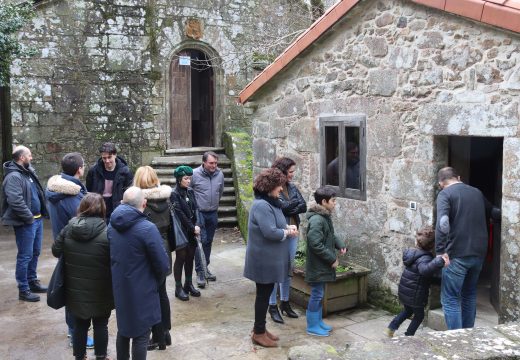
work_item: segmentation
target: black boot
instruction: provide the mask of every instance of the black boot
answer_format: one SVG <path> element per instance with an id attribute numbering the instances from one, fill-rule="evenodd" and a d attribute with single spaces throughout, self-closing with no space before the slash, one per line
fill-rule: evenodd
<path id="1" fill-rule="evenodd" d="M 165 340 L 165 342 L 166 346 L 171 346 L 172 342 L 171 337 L 169 330 L 165 330 L 164 336 Z"/>
<path id="2" fill-rule="evenodd" d="M 189 300 L 189 296 L 186 293 L 181 285 L 176 285 L 175 290 L 175 297 L 176 297 L 183 301 L 187 301 Z"/>
<path id="3" fill-rule="evenodd" d="M 280 313 L 277 305 L 269 305 L 269 312 L 271 317 L 274 322 L 283 324 L 284 322 L 284 321 Z"/>
<path id="4" fill-rule="evenodd" d="M 295 312 L 293 310 L 290 305 L 289 301 L 281 301 L 280 306 L 280 310 L 282 314 L 284 314 L 290 318 L 298 318 L 298 314 Z"/>
<path id="5" fill-rule="evenodd" d="M 186 281 L 183 289 L 184 289 L 185 292 L 193 296 L 194 297 L 200 297 L 201 293 L 194 287 L 191 281 Z"/>

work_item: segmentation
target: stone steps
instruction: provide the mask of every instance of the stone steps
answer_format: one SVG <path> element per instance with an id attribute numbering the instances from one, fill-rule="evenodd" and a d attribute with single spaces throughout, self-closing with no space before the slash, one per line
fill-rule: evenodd
<path id="1" fill-rule="evenodd" d="M 173 176 L 174 169 L 181 165 L 187 165 L 193 168 L 199 167 L 202 163 L 202 156 L 205 151 L 213 151 L 219 155 L 219 167 L 224 175 L 224 192 L 219 204 L 218 213 L 219 218 L 218 222 L 220 226 L 231 227 L 237 226 L 238 222 L 237 216 L 235 191 L 230 159 L 224 153 L 224 148 L 194 147 L 196 148 L 174 149 L 167 149 L 164 156 L 156 157 L 152 160 L 151 165 L 157 172 L 161 184 L 175 186 L 176 180 Z"/>

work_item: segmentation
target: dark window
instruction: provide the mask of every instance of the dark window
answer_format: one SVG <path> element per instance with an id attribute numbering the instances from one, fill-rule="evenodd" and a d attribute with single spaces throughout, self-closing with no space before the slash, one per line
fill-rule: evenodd
<path id="1" fill-rule="evenodd" d="M 321 181 L 322 185 L 330 185 L 336 187 L 338 196 L 362 200 L 366 200 L 366 181 L 365 177 L 366 169 L 365 115 L 354 114 L 354 115 L 329 116 L 320 118 L 321 158 Z"/>

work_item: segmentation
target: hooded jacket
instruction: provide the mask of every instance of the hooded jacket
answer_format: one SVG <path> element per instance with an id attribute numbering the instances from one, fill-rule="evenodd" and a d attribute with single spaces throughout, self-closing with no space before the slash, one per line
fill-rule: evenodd
<path id="1" fill-rule="evenodd" d="M 416 248 L 408 248 L 403 251 L 403 261 L 405 268 L 401 277 L 398 289 L 398 295 L 401 302 L 405 305 L 412 307 L 423 307 L 427 304 L 430 286 L 432 278 L 444 265 L 444 260 L 440 257 L 433 258 L 432 252 Z"/>
<path id="2" fill-rule="evenodd" d="M 169 258 L 170 265 L 170 269 L 167 275 L 171 275 L 172 258 L 171 254 L 172 250 L 169 243 L 168 238 L 172 236 L 172 227 L 170 211 L 170 203 L 169 199 L 171 195 L 172 189 L 170 186 L 162 185 L 158 187 L 146 189 L 142 189 L 144 195 L 147 200 L 147 205 L 143 212 L 152 223 L 156 225 L 162 237 L 163 243 Z"/>
<path id="3" fill-rule="evenodd" d="M 41 216 L 47 216 L 47 210 L 45 205 L 45 201 L 43 189 L 32 165 L 27 169 L 13 161 L 9 161 L 3 164 L 4 176 L 2 189 L 3 193 L 2 200 L 2 221 L 4 225 L 18 226 L 32 224 L 34 221 L 34 217 L 31 211 L 31 205 L 32 193 L 31 184 L 33 181 L 36 185 L 41 205 Z"/>
<path id="4" fill-rule="evenodd" d="M 58 235 L 52 247 L 52 253 L 56 257 L 63 255 L 65 263 L 66 306 L 75 316 L 85 320 L 94 317 L 103 317 L 109 315 L 114 306 L 111 277 L 109 246 L 107 238 L 106 224 L 104 219 L 96 217 L 73 217 Z"/>
<path id="5" fill-rule="evenodd" d="M 53 176 L 48 180 L 45 194 L 52 226 L 53 236 L 55 239 L 60 232 L 67 224 L 69 220 L 77 214 L 77 210 L 82 199 L 87 192 L 86 188 L 78 178 L 61 173 L 63 174 Z"/>
<path id="6" fill-rule="evenodd" d="M 336 261 L 337 257 L 335 249 L 340 249 L 346 246 L 335 234 L 330 212 L 322 206 L 316 203 L 312 203 L 307 213 L 306 218 L 308 219 L 307 232 L 307 246 L 306 259 L 305 282 L 332 282 L 336 280 L 336 271 L 331 265 Z"/>
<path id="7" fill-rule="evenodd" d="M 113 181 L 112 196 L 112 209 L 115 209 L 121 202 L 125 190 L 132 185 L 133 175 L 126 162 L 122 157 L 118 156 L 116 157 L 115 176 Z M 105 180 L 103 172 L 104 166 L 102 159 L 100 158 L 95 165 L 90 168 L 87 174 L 86 181 L 86 187 L 89 192 L 94 192 L 102 195 L 105 185 Z M 111 216 L 107 213 L 107 217 Z"/>
<path id="8" fill-rule="evenodd" d="M 117 320 L 118 331 L 122 336 L 131 338 L 143 335 L 149 328 L 161 321 L 161 310 L 158 289 L 169 270 L 169 262 L 160 233 L 156 226 L 147 219 L 145 214 L 137 209 L 127 204 L 122 204 L 116 208 L 112 214 L 108 228 L 108 236 L 110 248 L 112 280 Z"/>

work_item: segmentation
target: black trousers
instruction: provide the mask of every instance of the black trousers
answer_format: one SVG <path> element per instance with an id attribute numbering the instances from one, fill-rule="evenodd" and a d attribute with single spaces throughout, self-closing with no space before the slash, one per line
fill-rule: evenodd
<path id="1" fill-rule="evenodd" d="M 256 283 L 255 313 L 254 332 L 256 334 L 261 334 L 265 333 L 266 329 L 266 316 L 269 305 L 269 299 L 274 287 L 274 283 L 264 284 Z"/>
<path id="2" fill-rule="evenodd" d="M 402 323 L 413 314 L 414 315 L 411 321 L 405 334 L 407 336 L 413 336 L 424 318 L 424 307 L 412 307 L 405 305 L 403 311 L 394 318 L 391 322 L 388 327 L 393 330 L 397 330 Z"/>
<path id="3" fill-rule="evenodd" d="M 181 281 L 182 279 L 182 270 L 184 267 L 185 277 L 193 278 L 192 277 L 196 247 L 196 246 L 190 243 L 182 249 L 176 251 L 176 255 L 175 259 L 173 273 L 174 271 L 174 278 L 176 282 Z"/>
<path id="4" fill-rule="evenodd" d="M 107 326 L 110 314 L 106 315 L 106 316 L 87 319 L 83 319 L 73 316 L 74 324 L 74 331 L 72 335 L 73 347 L 73 354 L 76 359 L 83 359 L 86 352 L 87 333 L 91 323 L 93 324 L 94 342 L 95 352 L 96 356 L 103 356 L 107 354 L 108 336 L 108 328 Z"/>
<path id="5" fill-rule="evenodd" d="M 147 354 L 147 347 L 149 342 L 150 330 L 147 330 L 145 333 L 139 336 L 132 338 L 121 336 L 118 331 L 116 342 L 117 360 L 126 360 L 130 359 L 130 339 L 132 339 L 132 360 L 146 360 Z"/>
<path id="6" fill-rule="evenodd" d="M 165 332 L 171 329 L 171 315 L 169 299 L 167 294 L 166 287 L 166 280 L 164 280 L 162 284 L 158 287 L 159 292 L 161 312 L 161 322 L 157 324 L 152 327 L 152 342 L 158 343 L 160 344 L 165 342 Z"/>

